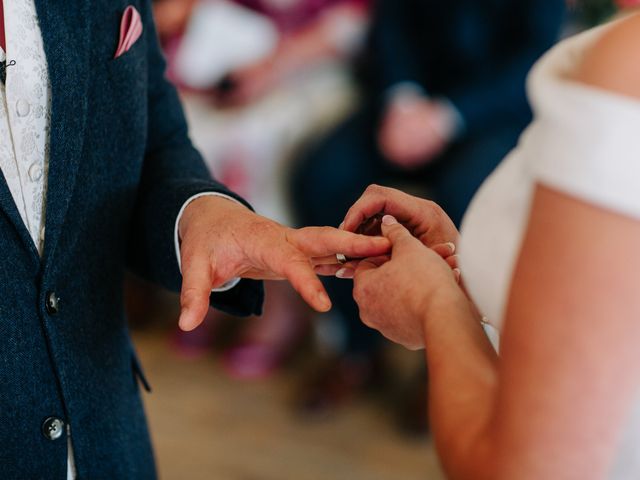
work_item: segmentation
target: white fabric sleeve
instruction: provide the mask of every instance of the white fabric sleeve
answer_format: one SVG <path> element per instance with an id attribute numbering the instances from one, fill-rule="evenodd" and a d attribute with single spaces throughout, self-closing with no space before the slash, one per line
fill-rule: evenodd
<path id="1" fill-rule="evenodd" d="M 595 96 L 586 94 L 576 95 L 578 87 L 565 93 L 561 103 L 565 110 L 546 117 L 543 112 L 541 119 L 535 123 L 524 138 L 526 161 L 534 179 L 541 183 L 604 208 L 640 218 L 640 102 L 608 95 L 606 101 L 596 97 L 604 94 L 596 92 Z"/>
<path id="2" fill-rule="evenodd" d="M 640 100 L 600 88 L 581 83 L 566 77 L 567 62 L 561 52 L 552 51 L 531 73 L 528 86 L 529 94 L 536 119 L 521 139 L 521 144 L 527 168 L 535 181 L 603 208 L 640 219 Z"/>
<path id="3" fill-rule="evenodd" d="M 182 273 L 181 260 L 179 230 L 179 222 L 186 208 L 190 203 L 198 198 L 206 196 L 215 196 L 224 198 L 244 206 L 241 202 L 227 195 L 215 192 L 204 192 L 190 197 L 182 206 L 179 212 L 175 223 L 174 234 L 175 247 L 177 260 L 180 272 Z M 220 287 L 212 290 L 212 292 L 217 293 L 228 291 L 238 285 L 241 280 L 240 278 L 234 278 L 229 281 Z"/>

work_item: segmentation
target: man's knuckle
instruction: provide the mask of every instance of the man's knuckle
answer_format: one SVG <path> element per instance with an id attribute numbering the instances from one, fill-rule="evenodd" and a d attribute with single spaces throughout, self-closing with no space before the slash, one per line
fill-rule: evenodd
<path id="1" fill-rule="evenodd" d="M 368 283 L 364 282 L 358 282 L 354 287 L 353 292 L 354 298 L 358 304 L 370 304 L 371 298 L 370 300 L 371 292 L 371 287 Z"/>
<path id="2" fill-rule="evenodd" d="M 362 287 L 361 283 L 356 283 L 354 286 L 353 291 L 353 295 L 354 299 L 358 304 L 362 303 L 363 297 Z"/>
<path id="3" fill-rule="evenodd" d="M 368 315 L 362 315 L 361 317 L 362 323 L 366 326 L 370 328 L 374 328 L 371 323 L 370 318 Z"/>

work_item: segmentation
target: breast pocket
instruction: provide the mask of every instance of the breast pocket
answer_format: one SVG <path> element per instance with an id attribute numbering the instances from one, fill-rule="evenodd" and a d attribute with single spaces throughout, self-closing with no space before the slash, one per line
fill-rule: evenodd
<path id="1" fill-rule="evenodd" d="M 130 136 L 138 134 L 144 134 L 144 129 L 146 125 L 148 73 L 147 50 L 144 35 L 129 50 L 117 58 L 108 60 L 106 67 L 110 94 L 110 100 L 109 110 L 113 112 L 120 118 L 121 133 L 125 133 Z"/>
<path id="2" fill-rule="evenodd" d="M 138 76 L 138 74 L 143 73 L 146 67 L 146 48 L 145 37 L 143 34 L 130 49 L 116 58 L 109 59 L 107 66 L 111 80 L 116 82 L 127 81 L 133 76 Z"/>

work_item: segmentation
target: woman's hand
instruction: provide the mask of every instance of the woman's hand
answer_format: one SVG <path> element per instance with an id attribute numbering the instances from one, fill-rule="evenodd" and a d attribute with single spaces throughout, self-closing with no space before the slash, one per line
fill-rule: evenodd
<path id="1" fill-rule="evenodd" d="M 393 217 L 388 215 L 383 218 L 382 231 L 384 236 L 389 239 L 392 245 L 391 257 L 378 257 L 361 261 L 356 270 L 354 280 L 354 297 L 359 306 L 361 319 L 366 325 L 379 331 L 387 338 L 412 350 L 424 348 L 424 330 L 425 322 L 433 320 L 438 311 L 446 309 L 448 304 L 468 301 L 457 283 L 457 272 L 452 272 L 450 265 L 436 252 L 426 247 Z"/>
<path id="2" fill-rule="evenodd" d="M 374 185 L 370 185 L 359 200 L 350 208 L 345 218 L 342 229 L 354 233 L 362 223 L 377 214 L 386 214 L 395 217 L 415 237 L 425 246 L 432 247 L 440 244 L 457 243 L 459 233 L 451 220 L 441 208 L 434 202 L 412 196 L 395 189 Z"/>

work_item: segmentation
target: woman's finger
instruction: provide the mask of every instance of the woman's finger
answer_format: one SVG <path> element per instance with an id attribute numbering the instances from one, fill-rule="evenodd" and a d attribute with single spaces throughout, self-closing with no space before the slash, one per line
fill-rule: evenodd
<path id="1" fill-rule="evenodd" d="M 387 254 L 387 256 L 382 256 L 369 258 L 361 260 L 355 270 L 355 275 L 358 276 L 366 272 L 379 268 L 390 260 L 390 258 Z"/>
<path id="2" fill-rule="evenodd" d="M 313 257 L 310 259 L 311 263 L 314 267 L 322 265 L 341 265 L 340 261 L 335 253 L 334 255 L 330 255 L 319 257 Z"/>
<path id="3" fill-rule="evenodd" d="M 364 222 L 377 214 L 389 214 L 394 216 L 401 222 L 408 225 L 419 224 L 421 219 L 428 213 L 421 208 L 422 201 L 405 193 L 395 189 L 376 185 L 370 185 L 363 194 L 353 205 L 348 211 L 345 217 L 343 228 L 348 231 L 355 231 Z"/>
<path id="4" fill-rule="evenodd" d="M 439 244 L 432 247 L 431 246 L 432 250 L 442 257 L 443 259 L 447 259 L 455 253 L 456 249 L 455 243 L 450 242 L 446 242 L 448 243 Z"/>
<path id="5" fill-rule="evenodd" d="M 402 244 L 411 244 L 416 241 L 421 246 L 425 248 L 405 227 L 396 220 L 396 218 L 390 215 L 385 215 L 382 220 L 382 234 L 392 242 L 392 256 L 397 252 L 397 248 Z"/>
<path id="6" fill-rule="evenodd" d="M 455 268 L 452 270 L 453 272 L 456 283 L 460 284 L 461 280 L 461 271 L 459 268 Z"/>
<path id="7" fill-rule="evenodd" d="M 353 232 L 364 222 L 375 215 L 386 211 L 387 198 L 377 186 L 370 186 L 348 211 L 342 224 L 342 228 L 347 231 Z"/>
<path id="8" fill-rule="evenodd" d="M 335 276 L 338 271 L 344 267 L 339 264 L 326 265 L 328 264 L 321 265 L 323 264 L 314 266 L 314 271 L 317 275 L 322 276 L 331 277 Z"/>
<path id="9" fill-rule="evenodd" d="M 457 269 L 459 266 L 459 256 L 457 255 L 452 255 L 446 258 L 445 259 L 446 263 L 453 269 Z"/>

